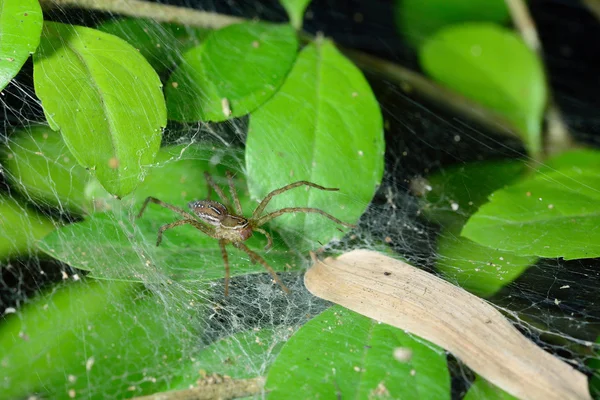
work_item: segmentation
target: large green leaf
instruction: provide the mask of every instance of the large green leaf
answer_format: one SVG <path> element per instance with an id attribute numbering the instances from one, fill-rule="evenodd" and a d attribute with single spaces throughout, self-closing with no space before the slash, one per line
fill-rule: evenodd
<path id="1" fill-rule="evenodd" d="M 460 236 L 452 230 L 445 230 L 440 233 L 438 241 L 436 268 L 444 275 L 447 280 L 479 296 L 487 297 L 492 295 L 516 279 L 538 260 L 536 256 L 524 256 L 479 245 L 468 239 Z"/>
<path id="2" fill-rule="evenodd" d="M 375 321 L 338 306 L 334 306 L 313 319 L 295 333 L 283 348 L 268 373 L 266 387 L 271 398 L 302 399 L 377 398 L 426 399 L 450 399 L 450 379 L 444 351 L 421 339 L 415 338 L 401 330 Z"/>
<path id="3" fill-rule="evenodd" d="M 18 73 L 25 62 L 36 49 L 40 41 L 40 35 L 42 30 L 43 18 L 41 9 L 38 0 L 0 0 L 0 90 L 4 89 L 14 76 Z"/>
<path id="4" fill-rule="evenodd" d="M 281 5 L 283 6 L 288 14 L 292 26 L 296 29 L 300 29 L 302 26 L 303 17 L 306 9 L 311 0 L 280 0 Z"/>
<path id="5" fill-rule="evenodd" d="M 27 255 L 36 250 L 36 241 L 40 239 L 50 232 L 55 228 L 55 224 L 51 219 L 32 210 L 11 198 L 2 196 L 0 199 L 0 260 L 19 255 Z"/>
<path id="6" fill-rule="evenodd" d="M 228 26 L 212 33 L 201 45 L 191 49 L 185 53 L 183 62 L 171 76 L 165 90 L 169 114 L 169 118 L 179 121 L 221 121 L 247 114 L 257 108 L 273 95 L 280 86 L 295 60 L 298 45 L 295 32 L 291 26 L 257 22 L 249 22 Z"/>
<path id="7" fill-rule="evenodd" d="M 164 298 L 158 298 L 138 284 L 118 282 L 101 282 L 88 281 L 68 284 L 39 297 L 14 315 L 9 315 L 0 326 L 0 377 L 1 398 L 27 398 L 34 394 L 38 397 L 57 399 L 86 398 L 92 399 L 125 398 L 165 390 L 173 380 L 182 380 L 187 378 L 171 372 L 182 365 L 191 364 L 198 334 L 194 314 L 189 295 L 191 291 L 172 285 L 160 297 L 167 295 L 170 306 L 165 305 Z M 198 373 L 187 375 L 188 385 L 196 381 Z"/>
<path id="8" fill-rule="evenodd" d="M 256 199 L 262 198 L 270 191 L 299 180 L 307 180 L 323 186 L 340 188 L 340 192 L 325 192 L 314 189 L 300 188 L 273 198 L 269 210 L 287 207 L 317 207 L 348 223 L 356 223 L 371 200 L 382 178 L 384 147 L 382 116 L 376 99 L 363 74 L 328 41 L 317 41 L 304 48 L 284 84 L 273 98 L 251 115 L 246 150 L 246 160 L 250 193 Z M 311 240 L 306 247 L 311 248 L 315 242 L 324 244 L 343 235 L 338 225 L 316 214 L 296 214 L 284 216 L 274 221 L 277 226 L 287 231 L 286 239 L 294 241 L 295 246 L 302 244 L 293 238 Z"/>
<path id="9" fill-rule="evenodd" d="M 91 177 L 88 171 L 78 164 L 68 149 L 59 132 L 52 131 L 48 126 L 34 126 L 21 130 L 12 135 L 7 147 L 0 150 L 2 154 L 2 162 L 5 166 L 8 182 L 29 199 L 42 206 L 50 205 L 64 211 L 79 212 L 89 211 L 93 208 L 91 201 L 86 195 L 86 186 Z"/>
<path id="10" fill-rule="evenodd" d="M 109 19 L 96 27 L 100 30 L 119 37 L 128 42 L 138 50 L 159 73 L 172 68 L 181 62 L 183 50 L 198 44 L 208 33 L 208 30 L 168 23 L 159 23 L 153 20 L 136 18 Z"/>
<path id="11" fill-rule="evenodd" d="M 443 29 L 429 39 L 422 47 L 419 54 L 421 65 L 426 72 L 440 83 L 502 114 L 515 125 L 530 154 L 538 156 L 541 151 L 541 134 L 543 115 L 547 99 L 547 91 L 544 70 L 541 62 L 535 53 L 526 46 L 517 33 L 493 24 L 479 23 L 466 23 Z"/>
<path id="12" fill-rule="evenodd" d="M 394 14 L 398 27 L 405 37 L 416 47 L 420 46 L 428 38 L 442 28 L 447 26 L 465 22 L 494 22 L 502 25 L 509 20 L 509 13 L 504 0 L 395 0 Z"/>
<path id="13" fill-rule="evenodd" d="M 111 193 L 121 197 L 131 192 L 141 181 L 147 165 L 152 163 L 160 145 L 162 128 L 166 125 L 166 110 L 159 79 L 156 73 L 140 53 L 120 38 L 89 28 L 46 22 L 38 51 L 34 56 L 34 80 L 36 93 L 41 100 L 47 120 L 53 129 L 60 130 L 70 151 L 81 165 L 91 170 L 106 189 Z"/>
<path id="14" fill-rule="evenodd" d="M 120 201 L 108 200 L 105 207 L 112 210 L 105 213 L 91 215 L 82 222 L 69 225 L 49 235 L 39 244 L 42 250 L 74 267 L 91 271 L 91 277 L 140 281 L 161 281 L 167 278 L 178 281 L 204 281 L 222 278 L 225 274 L 222 257 L 217 240 L 188 225 L 181 226 L 165 232 L 162 244 L 157 248 L 156 241 L 158 230 L 161 226 L 182 218 L 169 210 L 151 203 L 142 218 L 134 219 L 144 199 L 150 195 L 186 210 L 190 200 L 207 198 L 207 187 L 203 175 L 204 171 L 211 171 L 219 184 L 223 182 L 225 166 L 232 171 L 237 171 L 232 162 L 222 159 L 223 166 L 217 167 L 210 161 L 220 154 L 216 148 L 190 148 L 181 145 L 162 150 L 158 157 L 160 161 L 151 171 L 148 177 L 135 192 Z M 262 249 L 266 244 L 266 239 L 259 233 L 247 241 L 250 247 L 262 254 L 275 270 L 284 270 L 286 264 L 295 265 L 297 260 L 275 235 L 275 247 L 266 254 Z M 232 276 L 244 274 L 266 272 L 260 264 L 251 264 L 246 254 L 230 246 L 228 250 Z M 236 183 L 242 206 L 245 210 L 251 210 L 255 204 L 249 197 L 245 189 L 245 182 L 238 176 Z"/>
<path id="15" fill-rule="evenodd" d="M 560 257 L 567 259 L 588 258 L 600 256 L 600 232 L 597 228 L 600 224 L 600 194 L 597 189 L 600 185 L 600 176 L 595 168 L 588 169 L 582 168 L 574 169 L 568 168 L 545 174 L 540 174 L 491 194 L 489 203 L 485 204 L 469 220 L 462 231 L 462 235 L 482 245 L 506 251 L 511 251 L 523 256 L 528 255 L 551 258 Z"/>

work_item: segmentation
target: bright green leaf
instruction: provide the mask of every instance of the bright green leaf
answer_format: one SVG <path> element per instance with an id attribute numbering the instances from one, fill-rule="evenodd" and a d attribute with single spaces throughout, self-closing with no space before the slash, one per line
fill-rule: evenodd
<path id="1" fill-rule="evenodd" d="M 208 34 L 207 30 L 167 23 L 159 23 L 151 19 L 124 18 L 122 19 L 112 19 L 104 22 L 97 26 L 98 30 L 117 36 L 128 42 L 138 50 L 159 73 L 172 68 L 181 63 L 183 50 L 199 43 Z"/>
<path id="2" fill-rule="evenodd" d="M 521 160 L 502 160 L 498 161 L 492 161 L 474 162 L 442 169 L 427 177 L 425 182 L 431 190 L 426 189 L 423 194 L 421 210 L 424 217 L 447 228 L 452 227 L 462 226 L 466 221 L 480 206 L 486 202 L 491 193 L 517 180 L 526 171 L 526 166 Z"/>
<path id="3" fill-rule="evenodd" d="M 518 400 L 517 398 L 509 394 L 498 387 L 492 384 L 479 376 L 477 376 L 475 380 L 469 389 L 463 400 Z"/>
<path id="4" fill-rule="evenodd" d="M 290 21 L 293 27 L 298 30 L 302 28 L 302 23 L 304 14 L 307 7 L 311 0 L 279 0 L 281 4 L 285 9 L 290 19 Z"/>
<path id="5" fill-rule="evenodd" d="M 541 152 L 541 132 L 543 115 L 547 99 L 546 81 L 542 64 L 537 55 L 526 46 L 517 33 L 493 24 L 477 23 L 468 23 L 442 29 L 424 44 L 419 54 L 421 65 L 426 72 L 440 83 L 462 94 L 503 115 L 513 123 L 518 130 L 530 154 L 536 156 Z"/>
<path id="6" fill-rule="evenodd" d="M 537 261 L 537 256 L 520 256 L 516 254 L 482 246 L 449 230 L 445 230 L 439 235 L 438 242 L 436 269 L 444 275 L 447 280 L 481 297 L 487 297 L 493 295 L 505 286 L 511 283 Z"/>
<path id="7" fill-rule="evenodd" d="M 541 174 L 491 194 L 489 203 L 485 204 L 468 221 L 461 234 L 466 237 L 482 245 L 522 255 L 532 255 L 549 258 L 561 257 L 568 259 L 600 257 L 600 193 L 597 189 L 600 185 L 600 176 L 595 168 L 590 169 L 575 169 L 558 170 L 549 174 Z"/>
<path id="8" fill-rule="evenodd" d="M 246 148 L 246 161 L 250 192 L 254 198 L 261 199 L 270 191 L 299 180 L 307 180 L 323 186 L 340 188 L 340 192 L 330 192 L 313 189 L 298 188 L 273 198 L 269 210 L 287 207 L 317 207 L 348 223 L 356 223 L 371 200 L 382 178 L 384 161 L 384 143 L 382 117 L 377 101 L 363 74 L 328 41 L 319 41 L 304 48 L 283 86 L 271 100 L 251 115 Z M 324 244 L 343 235 L 341 226 L 316 214 L 292 214 L 274 220 L 275 225 L 286 231 L 286 240 L 295 242 L 295 247 L 300 247 L 301 241 L 310 240 L 306 247 L 313 247 L 315 242 Z"/>
<path id="9" fill-rule="evenodd" d="M 53 129 L 60 129 L 68 148 L 81 165 L 91 170 L 106 189 L 111 193 L 121 197 L 129 193 L 140 183 L 147 165 L 151 164 L 160 146 L 162 128 L 166 123 L 166 111 L 159 78 L 153 69 L 139 52 L 121 39 L 93 29 L 47 22 L 38 51 L 34 56 L 34 80 L 36 93 L 41 100 L 47 120 Z"/>
<path id="10" fill-rule="evenodd" d="M 42 30 L 43 20 L 42 12 L 39 4 L 37 0 L 0 0 L 0 90 L 4 89 L 9 82 L 16 76 L 25 62 L 36 49 L 40 41 L 40 35 Z"/>
<path id="11" fill-rule="evenodd" d="M 334 306 L 310 321 L 293 335 L 283 348 L 268 373 L 266 387 L 271 398 L 302 399 L 328 399 L 351 398 L 359 399 L 378 398 L 413 399 L 450 399 L 450 379 L 444 351 L 421 339 L 415 338 L 401 330 L 375 321 L 338 306 Z"/>
<path id="12" fill-rule="evenodd" d="M 257 108 L 272 96 L 282 83 L 295 60 L 298 45 L 295 32 L 289 25 L 278 25 L 260 22 L 250 22 L 228 26 L 214 32 L 199 46 L 188 50 L 184 55 L 184 61 L 171 76 L 165 90 L 170 119 L 186 122 L 205 121 L 222 121 L 247 114 Z"/>
<path id="13" fill-rule="evenodd" d="M 87 281 L 68 284 L 38 298 L 0 324 L 0 388 L 3 398 L 26 398 L 34 394 L 39 397 L 56 399 L 85 398 L 125 398 L 165 390 L 172 379 L 183 379 L 172 374 L 173 369 L 192 362 L 198 332 L 193 323 L 194 310 L 189 306 L 191 290 L 171 285 L 168 290 L 169 300 L 186 306 L 171 308 L 140 285 L 120 282 L 102 282 Z M 195 376 L 188 376 L 188 382 L 193 383 L 198 377 L 197 370 Z"/>
<path id="14" fill-rule="evenodd" d="M 81 222 L 66 226 L 46 237 L 40 246 L 43 251 L 74 267 L 91 271 L 91 277 L 139 281 L 161 281 L 167 278 L 177 281 L 204 281 L 223 278 L 225 273 L 218 241 L 188 225 L 181 226 L 165 232 L 163 241 L 159 247 L 155 245 L 159 227 L 182 218 L 178 215 L 155 204 L 150 204 L 141 219 L 134 219 L 146 197 L 151 195 L 185 210 L 189 201 L 206 198 L 207 188 L 203 175 L 204 171 L 211 171 L 217 183 L 223 187 L 226 168 L 236 172 L 231 156 L 212 148 L 208 149 L 180 146 L 163 149 L 157 158 L 161 161 L 150 172 L 148 177 L 135 192 L 120 201 L 107 201 L 105 208 L 112 208 L 113 212 L 92 215 Z M 257 234 L 246 242 L 253 249 L 264 255 L 265 259 L 277 270 L 283 270 L 287 264 L 294 265 L 297 260 L 275 235 L 275 247 L 265 254 L 262 249 L 267 243 L 263 235 Z M 262 266 L 250 263 L 246 254 L 230 246 L 228 250 L 232 276 L 266 272 Z M 256 203 L 251 201 L 245 189 L 245 182 L 237 174 L 236 185 L 242 206 L 246 213 L 253 209 Z M 224 166 L 218 168 L 210 161 L 218 157 L 222 153 L 220 163 Z M 82 247 L 82 243 L 93 243 L 93 246 Z"/>
<path id="15" fill-rule="evenodd" d="M 34 126 L 17 132 L 11 136 L 6 148 L 2 149 L 2 162 L 6 169 L 6 175 L 10 184 L 28 198 L 40 205 L 50 205 L 59 209 L 79 213 L 91 210 L 92 203 L 86 198 L 85 191 L 86 185 L 90 180 L 91 176 L 84 168 L 79 165 L 69 151 L 59 132 L 52 131 L 48 126 Z"/>
<path id="16" fill-rule="evenodd" d="M 36 241 L 40 239 L 50 232 L 55 228 L 55 223 L 48 218 L 30 209 L 26 206 L 19 203 L 11 198 L 4 197 L 0 197 L 0 259 L 4 259 L 20 255 L 27 255 L 36 250 L 35 247 Z"/>
<path id="17" fill-rule="evenodd" d="M 441 29 L 447 26 L 465 22 L 494 22 L 498 24 L 503 24 L 509 21 L 510 16 L 504 0 L 395 0 L 394 12 L 397 25 L 400 30 L 413 46 L 418 47 L 427 39 Z"/>

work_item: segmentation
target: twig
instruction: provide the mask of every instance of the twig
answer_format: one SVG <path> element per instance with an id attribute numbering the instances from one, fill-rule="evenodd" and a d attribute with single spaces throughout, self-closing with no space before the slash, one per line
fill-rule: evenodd
<path id="1" fill-rule="evenodd" d="M 443 88 L 422 75 L 401 66 L 369 55 L 355 50 L 342 49 L 346 55 L 361 67 L 368 69 L 397 84 L 408 91 L 413 91 L 431 101 L 446 107 L 464 118 L 469 119 L 494 132 L 513 137 L 522 137 L 517 134 L 517 128 L 501 115 L 478 104 L 453 91 Z M 112 13 L 141 18 L 149 18 L 159 22 L 173 22 L 189 26 L 217 29 L 232 24 L 245 21 L 244 19 L 214 13 L 192 10 L 192 9 L 147 2 L 138 0 L 39 0 L 43 8 L 50 9 L 57 7 L 74 7 Z M 300 33 L 303 39 L 310 38 L 306 33 Z"/>
<path id="2" fill-rule="evenodd" d="M 256 378 L 241 380 L 225 380 L 221 382 L 207 385 L 198 386 L 190 389 L 159 393 L 146 396 L 135 397 L 134 400 L 206 400 L 219 399 L 224 400 L 237 398 L 251 396 L 261 393 L 263 389 L 265 380 L 262 376 Z"/>
<path id="3" fill-rule="evenodd" d="M 190 26 L 203 27 L 213 29 L 221 28 L 225 26 L 244 21 L 244 19 L 222 14 L 200 11 L 192 9 L 138 0 L 39 0 L 42 7 L 47 10 L 58 7 L 74 7 L 98 11 L 107 12 L 140 18 L 149 18 L 161 22 L 170 22 Z"/>
<path id="4" fill-rule="evenodd" d="M 545 134 L 545 138 L 544 149 L 547 155 L 557 154 L 573 147 L 574 144 L 561 112 L 555 100 L 549 83 L 547 83 L 548 91 L 548 104 L 545 116 L 547 126 Z M 510 11 L 512 18 L 514 24 L 520 33 L 527 46 L 537 54 L 543 60 L 542 47 L 541 42 L 534 22 L 524 1 L 522 0 L 504 0 Z"/>
<path id="5" fill-rule="evenodd" d="M 583 2 L 590 11 L 591 12 L 596 16 L 596 18 L 600 20 L 600 1 L 598 0 L 583 0 Z"/>

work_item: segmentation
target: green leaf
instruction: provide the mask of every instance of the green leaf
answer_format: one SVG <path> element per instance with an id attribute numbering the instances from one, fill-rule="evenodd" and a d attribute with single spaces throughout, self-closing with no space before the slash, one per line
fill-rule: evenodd
<path id="1" fill-rule="evenodd" d="M 36 250 L 35 246 L 36 242 L 50 232 L 55 228 L 55 223 L 50 219 L 34 211 L 10 198 L 4 197 L 0 197 L 0 260 L 20 255 L 27 255 Z"/>
<path id="2" fill-rule="evenodd" d="M 184 50 L 197 44 L 205 38 L 209 31 L 204 29 L 189 27 L 168 23 L 159 23 L 151 19 L 125 18 L 121 19 L 112 19 L 104 22 L 96 27 L 99 30 L 121 38 L 129 43 L 137 49 L 159 73 L 172 68 L 181 62 Z"/>
<path id="3" fill-rule="evenodd" d="M 493 24 L 479 23 L 467 23 L 442 29 L 424 44 L 419 54 L 420 62 L 423 69 L 438 82 L 495 111 L 502 114 L 515 125 L 530 154 L 536 157 L 541 151 L 541 131 L 543 115 L 547 99 L 547 88 L 542 64 L 535 53 L 529 49 L 516 33 Z"/>
<path id="4" fill-rule="evenodd" d="M 479 376 L 477 376 L 475 380 L 469 389 L 463 400 L 517 400 L 519 399 L 509 394 L 498 387 L 487 381 Z"/>
<path id="5" fill-rule="evenodd" d="M 522 256 L 531 255 L 549 258 L 562 257 L 566 259 L 591 258 L 600 256 L 600 232 L 597 228 L 600 223 L 600 194 L 596 188 L 600 187 L 600 176 L 595 168 L 590 169 L 570 169 L 558 170 L 549 174 L 540 174 L 491 194 L 489 203 L 485 204 L 468 221 L 461 234 L 466 237 L 482 245 L 516 253 Z"/>
<path id="6" fill-rule="evenodd" d="M 121 197 L 131 192 L 141 181 L 147 165 L 152 163 L 160 145 L 162 128 L 166 123 L 166 112 L 159 79 L 156 73 L 138 51 L 121 39 L 93 29 L 47 22 L 38 51 L 34 56 L 34 80 L 36 93 L 41 100 L 47 120 L 53 129 L 60 130 L 69 149 L 79 163 L 92 171 L 104 187 L 112 194 Z"/>
<path id="7" fill-rule="evenodd" d="M 103 282 L 85 281 L 65 285 L 39 297 L 0 324 L 0 347 L 2 351 L 0 366 L 0 389 L 4 398 L 26 398 L 33 394 L 45 398 L 59 399 L 82 398 L 125 398 L 165 390 L 172 379 L 182 379 L 172 374 L 173 369 L 183 364 L 191 364 L 198 331 L 193 323 L 194 309 L 189 306 L 191 289 L 185 290 L 179 286 L 170 285 L 168 292 L 169 304 L 178 303 L 185 306 L 172 309 L 164 304 L 165 299 L 156 297 L 139 285 L 120 282 Z M 192 384 L 198 373 L 187 380 Z"/>
<path id="8" fill-rule="evenodd" d="M 201 45 L 187 51 L 184 55 L 184 61 L 170 77 L 165 90 L 167 99 L 167 105 L 170 119 L 184 122 L 207 121 L 222 121 L 247 114 L 261 105 L 272 96 L 282 83 L 296 57 L 298 43 L 293 28 L 288 25 L 278 25 L 260 22 L 250 22 L 228 26 L 212 33 Z"/>
<path id="9" fill-rule="evenodd" d="M 311 398 L 327 399 L 348 398 L 365 399 L 369 398 L 434 399 L 450 399 L 450 377 L 447 367 L 444 351 L 422 339 L 415 338 L 401 330 L 375 321 L 335 305 L 309 322 L 293 335 L 283 348 L 268 373 L 266 388 L 272 398 L 302 399 Z"/>
<path id="10" fill-rule="evenodd" d="M 436 269 L 444 275 L 447 280 L 481 297 L 489 297 L 516 279 L 538 260 L 536 256 L 522 256 L 488 247 L 481 246 L 466 238 L 461 237 L 452 230 L 445 230 L 439 236 L 438 243 Z"/>
<path id="11" fill-rule="evenodd" d="M 294 28 L 298 30 L 302 28 L 302 23 L 304 14 L 307 7 L 311 0 L 279 0 L 281 5 L 284 7 L 290 19 L 291 24 Z"/>
<path id="12" fill-rule="evenodd" d="M 6 148 L 2 149 L 2 162 L 6 169 L 6 175 L 10 184 L 29 199 L 42 206 L 50 205 L 59 209 L 79 213 L 85 212 L 92 209 L 91 201 L 86 196 L 86 186 L 91 177 L 89 173 L 77 163 L 64 142 L 60 133 L 53 131 L 48 126 L 33 126 L 17 132 L 11 136 Z"/>
<path id="13" fill-rule="evenodd" d="M 570 170 L 570 172 L 575 174 L 583 169 L 587 170 L 600 169 L 600 151 L 592 149 L 579 149 L 561 153 L 561 154 L 546 160 L 542 166 L 536 171 L 539 173 L 551 173 L 557 170 Z"/>
<path id="14" fill-rule="evenodd" d="M 0 91 L 4 89 L 7 85 L 17 74 L 25 62 L 36 49 L 40 41 L 40 35 L 42 30 L 43 20 L 42 12 L 39 4 L 37 0 L 0 0 Z"/>
<path id="15" fill-rule="evenodd" d="M 399 29 L 414 47 L 419 47 L 431 36 L 444 27 L 465 22 L 494 22 L 501 25 L 509 21 L 510 16 L 504 0 L 395 0 L 394 15 Z"/>
<path id="16" fill-rule="evenodd" d="M 204 171 L 212 171 L 217 183 L 223 183 L 224 167 L 217 167 L 211 162 L 220 152 L 212 148 L 200 149 L 190 149 L 188 156 L 180 156 L 188 152 L 188 147 L 176 146 L 162 151 L 158 158 L 163 161 L 154 167 L 145 181 L 134 193 L 120 201 L 107 202 L 107 207 L 114 211 L 89 216 L 82 222 L 69 225 L 48 235 L 39 246 L 46 253 L 74 267 L 90 271 L 92 277 L 136 281 L 162 281 L 169 279 L 176 281 L 205 281 L 223 278 L 225 274 L 223 261 L 217 240 L 208 236 L 188 224 L 165 232 L 163 241 L 159 247 L 155 245 L 159 227 L 182 218 L 169 210 L 152 203 L 141 218 L 135 219 L 144 199 L 151 195 L 186 210 L 190 200 L 207 198 L 207 188 L 203 175 Z M 246 254 L 230 246 L 228 250 L 232 276 L 266 272 L 261 265 L 251 264 Z M 275 270 L 284 270 L 286 264 L 295 265 L 297 260 L 282 243 L 278 236 L 274 235 L 275 247 L 263 256 Z M 243 210 L 251 210 L 255 205 L 245 190 L 245 182 L 237 177 L 236 184 Z M 267 241 L 262 234 L 256 234 L 246 242 L 249 247 L 262 254 Z M 232 165 L 228 165 L 228 169 L 235 171 Z"/>
<path id="17" fill-rule="evenodd" d="M 300 188 L 273 198 L 268 209 L 272 210 L 287 207 L 317 207 L 348 223 L 356 223 L 371 200 L 382 178 L 384 162 L 384 143 L 382 117 L 377 101 L 362 73 L 328 41 L 319 41 L 305 47 L 300 54 L 294 67 L 283 86 L 273 98 L 251 115 L 246 148 L 246 162 L 250 192 L 255 199 L 262 199 L 270 191 L 299 180 L 307 180 L 323 186 L 340 188 L 340 192 L 325 192 L 314 189 L 306 190 Z M 316 214 L 293 214 L 274 219 L 274 225 L 286 231 L 286 240 L 294 242 L 294 246 L 300 246 L 302 241 L 310 239 L 323 244 L 342 236 L 341 226 Z M 314 241 L 305 247 L 314 247 Z"/>
<path id="18" fill-rule="evenodd" d="M 425 191 L 421 203 L 422 215 L 430 221 L 437 223 L 447 228 L 454 227 L 462 227 L 466 221 L 480 206 L 486 202 L 491 193 L 513 182 L 521 177 L 526 170 L 526 166 L 521 160 L 500 160 L 493 161 L 474 162 L 442 169 L 427 177 L 426 182 L 430 189 Z"/>

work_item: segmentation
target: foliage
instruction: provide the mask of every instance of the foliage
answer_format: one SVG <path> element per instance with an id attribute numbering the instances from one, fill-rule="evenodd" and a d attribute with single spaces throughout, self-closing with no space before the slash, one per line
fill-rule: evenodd
<path id="1" fill-rule="evenodd" d="M 358 398 L 371 398 L 375 397 L 417 399 L 424 396 L 433 399 L 449 399 L 450 380 L 444 352 L 436 346 L 413 337 L 401 330 L 375 321 L 339 306 L 333 306 L 312 320 L 291 337 L 269 370 L 266 387 L 274 398 L 311 398 L 320 397 L 328 399 L 350 396 Z M 319 344 L 319 352 L 312 354 L 304 351 L 314 345 L 317 337 Z M 406 356 L 393 358 L 400 352 Z"/>
<path id="2" fill-rule="evenodd" d="M 445 28 L 429 38 L 421 48 L 419 54 L 422 68 L 437 81 L 506 116 L 517 127 L 530 154 L 537 157 L 541 151 L 542 118 L 547 99 L 545 76 L 541 62 L 533 51 L 529 49 L 516 33 L 489 23 L 466 23 Z"/>
<path id="3" fill-rule="evenodd" d="M 200 369 L 244 379 L 263 373 L 272 398 L 280 398 L 284 388 L 311 397 L 355 397 L 450 398 L 450 378 L 444 353 L 434 345 L 336 306 L 332 307 L 303 326 L 272 327 L 234 332 L 203 347 L 189 338 L 200 331 L 191 314 L 209 315 L 196 298 L 190 302 L 186 295 L 202 290 L 203 296 L 216 296 L 225 273 L 217 242 L 187 225 L 167 232 L 160 248 L 155 246 L 158 228 L 180 217 L 152 204 L 142 219 L 135 218 L 145 198 L 150 195 L 179 207 L 208 195 L 203 173 L 209 172 L 226 188 L 225 171 L 231 171 L 246 216 L 268 192 L 300 179 L 339 189 L 338 193 L 296 189 L 273 199 L 268 211 L 288 206 L 321 208 L 348 223 L 357 224 L 375 196 L 384 175 L 384 122 L 378 101 L 363 73 L 329 40 L 317 37 L 300 49 L 298 32 L 308 1 L 281 0 L 291 23 L 244 22 L 212 31 L 131 18 L 107 21 L 93 28 L 43 21 L 37 1 L 1 0 L 0 32 L 11 39 L 0 41 L 0 85 L 7 86 L 33 52 L 34 86 L 46 119 L 18 128 L 0 149 L 1 162 L 13 197 L 0 196 L 0 260 L 37 256 L 62 261 L 86 276 L 83 282 L 58 285 L 0 323 L 0 386 L 6 396 L 68 398 L 73 393 L 93 398 L 141 395 L 194 384 Z M 528 166 L 527 159 L 479 161 L 431 172 L 420 201 L 420 215 L 429 223 L 439 225 L 435 268 L 448 279 L 481 296 L 493 296 L 542 258 L 580 259 L 600 256 L 598 221 L 600 151 L 579 150 L 544 159 L 541 129 L 548 88 L 541 62 L 514 33 L 501 26 L 508 15 L 503 1 L 464 0 L 460 2 L 404 0 L 396 6 L 402 32 L 415 46 L 424 71 L 439 82 L 504 115 L 512 123 L 530 155 L 545 160 L 542 165 Z M 265 252 L 266 238 L 257 234 L 247 243 L 278 271 L 301 272 L 307 251 L 346 238 L 350 231 L 316 215 L 286 215 L 266 227 L 276 240 L 272 250 Z M 164 145 L 166 121 L 194 124 L 217 122 L 237 123 L 249 120 L 245 146 L 188 141 Z M 242 277 L 265 272 L 239 251 L 229 252 L 232 276 Z M 506 396 L 478 378 L 466 397 Z M 190 306 L 168 310 L 158 292 Z M 398 347 L 412 356 L 402 362 L 392 356 Z M 92 367 L 102 372 L 87 382 L 85 373 Z M 86 346 L 95 347 L 94 358 L 87 355 Z M 116 345 L 124 339 L 130 346 L 126 350 Z M 128 382 L 139 382 L 132 391 Z M 318 341 L 319 352 L 310 351 Z"/>

